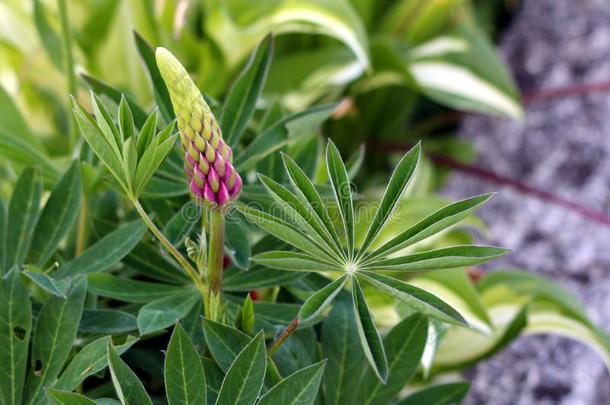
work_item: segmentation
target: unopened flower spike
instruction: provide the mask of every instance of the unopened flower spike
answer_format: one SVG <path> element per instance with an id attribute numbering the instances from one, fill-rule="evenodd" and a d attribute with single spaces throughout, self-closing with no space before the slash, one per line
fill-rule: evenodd
<path id="1" fill-rule="evenodd" d="M 221 210 L 238 197 L 242 184 L 241 178 L 232 165 L 232 150 L 223 140 L 221 130 L 213 114 L 196 86 L 183 66 L 167 49 L 161 47 L 156 49 L 156 61 L 168 89 L 177 120 L 185 160 L 184 167 L 190 182 L 190 191 L 197 201 L 202 202 L 212 210 Z"/>

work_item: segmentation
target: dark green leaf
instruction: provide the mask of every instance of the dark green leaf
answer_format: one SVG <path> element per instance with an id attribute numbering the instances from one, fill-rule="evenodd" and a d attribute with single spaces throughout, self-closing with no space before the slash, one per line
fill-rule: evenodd
<path id="1" fill-rule="evenodd" d="M 494 259 L 507 253 L 508 249 L 486 246 L 452 246 L 454 247 L 443 248 L 394 258 L 375 261 L 363 266 L 364 271 L 365 270 L 403 272 L 414 272 L 418 271 L 450 268 L 465 267 L 486 262 Z"/>
<path id="2" fill-rule="evenodd" d="M 32 367 L 28 375 L 24 404 L 37 404 L 42 400 L 43 394 L 42 388 L 46 385 L 55 381 L 63 367 L 69 355 L 76 336 L 86 294 L 87 279 L 83 277 L 74 280 L 70 289 L 65 299 L 53 296 L 45 303 L 40 312 L 33 337 L 31 357 L 31 363 Z"/>
<path id="3" fill-rule="evenodd" d="M 7 216 L 4 202 L 0 199 L 0 275 L 4 274 L 4 267 L 6 251 L 6 234 Z"/>
<path id="4" fill-rule="evenodd" d="M 421 289 L 408 284 L 400 280 L 377 273 L 367 272 L 363 272 L 358 274 L 399 301 L 419 312 L 442 321 L 466 326 L 466 322 L 458 312 L 439 298 Z"/>
<path id="5" fill-rule="evenodd" d="M 233 264 L 243 270 L 248 269 L 251 255 L 251 247 L 242 218 L 236 214 L 232 215 L 228 214 L 226 218 L 225 227 L 225 240 L 226 246 L 225 253 L 230 257 Z"/>
<path id="6" fill-rule="evenodd" d="M 28 262 L 41 266 L 50 258 L 61 241 L 71 229 L 78 216 L 82 189 L 80 173 L 80 166 L 79 162 L 75 161 L 70 168 L 60 179 L 53 190 L 43 209 L 35 228 L 30 249 Z"/>
<path id="7" fill-rule="evenodd" d="M 152 401 L 146 392 L 143 385 L 137 376 L 119 356 L 110 343 L 107 347 L 108 364 L 111 374 L 113 384 L 118 397 L 123 405 L 152 405 Z"/>
<path id="8" fill-rule="evenodd" d="M 56 389 L 52 389 L 48 388 L 46 391 L 48 396 L 52 399 L 54 404 L 61 405 L 96 405 L 96 402 L 90 399 L 85 396 L 79 394 L 66 391 L 61 391 Z"/>
<path id="9" fill-rule="evenodd" d="M 124 334 L 131 331 L 138 330 L 135 316 L 127 312 L 111 309 L 85 309 L 82 315 L 81 322 L 79 326 L 79 331 L 84 333 L 107 334 L 111 335 L 120 334 Z"/>
<path id="10" fill-rule="evenodd" d="M 206 404 L 206 382 L 203 367 L 195 347 L 187 334 L 178 322 L 174 328 L 168 347 L 165 362 L 164 376 L 166 393 L 169 405 L 201 405 Z"/>
<path id="11" fill-rule="evenodd" d="M 249 60 L 229 91 L 226 97 L 220 122 L 223 134 L 227 144 L 233 147 L 237 145 L 255 110 L 257 101 L 262 92 L 267 77 L 273 54 L 274 45 L 272 36 L 270 33 L 252 54 Z"/>
<path id="12" fill-rule="evenodd" d="M 236 329 L 229 326 L 206 319 L 203 319 L 203 326 L 207 344 L 212 355 L 222 370 L 226 372 L 242 349 L 249 343 L 250 337 L 244 333 Z"/>
<path id="13" fill-rule="evenodd" d="M 71 283 L 70 279 L 61 280 L 57 280 L 50 277 L 36 269 L 36 271 L 25 270 L 21 273 L 32 281 L 41 288 L 50 293 L 58 297 L 62 298 L 66 298 L 66 295 Z M 30 266 L 25 266 L 28 268 L 33 268 Z"/>
<path id="14" fill-rule="evenodd" d="M 409 228 L 397 236 L 369 255 L 365 257 L 365 262 L 381 256 L 386 256 L 396 251 L 407 247 L 413 244 L 439 232 L 455 224 L 463 219 L 490 199 L 493 194 L 485 194 L 453 203 L 438 210 Z"/>
<path id="15" fill-rule="evenodd" d="M 220 390 L 216 404 L 219 405 L 251 405 L 255 402 L 262 388 L 265 375 L 266 365 L 267 359 L 266 350 L 262 333 L 259 333 L 238 355 L 226 374 Z"/>
<path id="16" fill-rule="evenodd" d="M 137 244 L 146 230 L 146 226 L 143 221 L 138 220 L 122 226 L 108 234 L 84 251 L 81 255 L 62 266 L 54 274 L 54 278 L 62 278 L 79 274 L 83 274 L 99 272 L 106 270 L 116 264 L 132 250 Z"/>
<path id="17" fill-rule="evenodd" d="M 416 314 L 404 319 L 390 330 L 383 340 L 389 362 L 389 375 L 386 383 L 382 384 L 375 376 L 372 370 L 368 369 L 361 382 L 361 390 L 358 397 L 365 404 L 371 404 L 389 403 L 404 387 L 411 379 L 415 375 L 426 345 L 428 326 L 427 318 L 420 314 Z"/>
<path id="18" fill-rule="evenodd" d="M 289 283 L 305 276 L 307 273 L 276 270 L 270 269 L 260 266 L 255 266 L 247 271 L 241 271 L 237 269 L 228 269 L 225 273 L 225 278 L 223 282 L 223 291 L 248 291 L 259 288 L 266 288 Z"/>
<path id="19" fill-rule="evenodd" d="M 366 252 L 377 237 L 385 224 L 393 212 L 400 198 L 412 179 L 418 164 L 421 153 L 421 144 L 418 144 L 408 152 L 400 161 L 394 171 L 387 186 L 386 190 L 373 219 L 370 224 L 364 241 L 357 256 L 357 260 Z"/>
<path id="20" fill-rule="evenodd" d="M 172 121 L 175 117 L 168 90 L 162 78 L 159 70 L 157 66 L 153 49 L 140 34 L 134 31 L 134 37 L 138 51 L 143 60 L 152 83 L 155 99 L 163 117 L 166 122 Z"/>
<path id="21" fill-rule="evenodd" d="M 470 385 L 468 382 L 458 382 L 454 383 L 448 383 L 435 385 L 424 388 L 415 392 L 398 402 L 398 405 L 419 405 L 423 404 L 430 405 L 441 405 L 460 404 L 463 400 L 468 392 Z"/>
<path id="22" fill-rule="evenodd" d="M 303 272 L 326 271 L 342 271 L 341 267 L 335 264 L 330 264 L 311 255 L 292 251 L 272 251 L 254 255 L 252 259 L 255 263 L 279 270 Z"/>
<path id="23" fill-rule="evenodd" d="M 103 273 L 89 274 L 88 279 L 89 283 L 88 287 L 89 291 L 99 295 L 127 302 L 141 303 L 145 303 L 163 298 L 171 295 L 184 294 L 189 292 L 188 288 L 179 286 L 133 280 Z"/>
<path id="24" fill-rule="evenodd" d="M 299 312 L 299 317 L 302 322 L 306 322 L 316 317 L 324 309 L 328 306 L 341 291 L 347 280 L 347 274 L 344 275 L 330 283 L 325 287 L 321 289 L 309 297 L 302 306 Z"/>
<path id="25" fill-rule="evenodd" d="M 104 336 L 93 341 L 82 348 L 71 360 L 55 384 L 53 388 L 64 390 L 73 390 L 88 377 L 98 373 L 107 366 L 107 348 L 111 340 L 109 336 Z M 122 354 L 132 346 L 137 340 L 129 335 L 124 343 L 115 347 L 116 353 Z"/>
<path id="26" fill-rule="evenodd" d="M 224 376 L 223 372 L 218 366 L 214 360 L 207 358 L 203 357 L 201 358 L 202 362 L 207 386 L 207 405 L 214 405 L 216 401 Z"/>
<path id="27" fill-rule="evenodd" d="M 356 403 L 353 399 L 359 388 L 359 381 L 365 359 L 361 347 L 357 327 L 354 321 L 355 314 L 352 305 L 344 301 L 339 301 L 334 306 L 328 317 L 322 322 L 321 345 L 323 356 L 328 359 L 323 379 L 324 404 L 329 405 L 336 405 Z"/>
<path id="28" fill-rule="evenodd" d="M 337 207 L 341 215 L 347 246 L 348 254 L 348 258 L 352 259 L 354 246 L 354 211 L 351 187 L 348 175 L 338 150 L 332 141 L 329 140 L 326 153 L 326 163 L 329 177 L 333 190 Z"/>
<path id="29" fill-rule="evenodd" d="M 22 265 L 26 259 L 30 246 L 35 224 L 38 219 L 40 210 L 40 202 L 42 191 L 42 182 L 39 172 L 32 168 L 27 168 L 22 173 L 15 186 L 9 207 L 8 212 L 6 235 L 6 247 L 4 269 L 6 271 L 16 265 Z"/>
<path id="30" fill-rule="evenodd" d="M 322 361 L 300 370 L 290 375 L 268 391 L 260 400 L 257 405 L 272 405 L 276 404 L 289 405 L 310 405 L 314 404 L 320 383 L 323 374 L 326 361 Z"/>
<path id="31" fill-rule="evenodd" d="M 0 281 L 0 334 L 0 360 L 3 370 L 0 374 L 0 386 L 4 388 L 0 389 L 0 404 L 15 405 L 21 404 L 22 392 L 24 384 L 28 355 L 28 349 L 32 326 L 32 314 L 29 293 L 21 278 L 17 268 L 13 268 Z"/>
<path id="32" fill-rule="evenodd" d="M 190 290 L 188 293 L 169 296 L 150 302 L 142 307 L 139 312 L 137 318 L 137 323 L 139 331 L 143 335 L 158 331 L 170 326 L 187 315 L 190 310 L 201 297 L 196 290 Z"/>
<path id="33" fill-rule="evenodd" d="M 352 277 L 352 296 L 355 314 L 356 314 L 356 323 L 362 348 L 369 363 L 378 379 L 385 383 L 388 376 L 388 364 L 382 340 L 376 328 L 373 320 L 366 303 L 363 292 L 357 279 Z"/>
<path id="34" fill-rule="evenodd" d="M 183 284 L 189 280 L 188 276 L 184 273 L 178 265 L 173 262 L 162 253 L 159 248 L 151 243 L 141 242 L 123 259 L 123 263 L 135 269 L 141 274 L 154 279 L 175 284 Z"/>

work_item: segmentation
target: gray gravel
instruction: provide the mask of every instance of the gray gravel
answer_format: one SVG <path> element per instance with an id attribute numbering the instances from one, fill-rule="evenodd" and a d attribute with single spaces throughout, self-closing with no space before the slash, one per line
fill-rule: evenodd
<path id="1" fill-rule="evenodd" d="M 610 93 L 600 93 L 581 96 L 534 102 L 527 105 L 525 123 L 474 116 L 466 119 L 461 130 L 464 137 L 473 141 L 480 154 L 478 164 L 610 214 Z M 447 186 L 446 193 L 455 198 L 496 190 L 500 192 L 480 213 L 488 223 L 492 242 L 514 249 L 514 253 L 496 264 L 515 266 L 553 278 L 583 302 L 593 320 L 610 331 L 610 227 L 595 223 L 577 214 L 509 189 L 461 174 L 455 173 Z M 522 9 L 501 41 L 500 50 L 512 69 L 520 88 L 527 90 L 553 89 L 575 84 L 610 80 L 610 0 L 525 0 Z M 515 342 L 502 353 L 472 370 L 473 388 L 466 404 L 521 405 L 537 404 L 596 405 L 610 404 L 610 377 L 601 360 L 587 347 L 559 337 L 525 337 Z"/>

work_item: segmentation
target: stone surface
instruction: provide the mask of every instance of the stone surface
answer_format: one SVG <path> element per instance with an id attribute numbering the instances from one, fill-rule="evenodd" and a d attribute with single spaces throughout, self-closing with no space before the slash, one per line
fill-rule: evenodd
<path id="1" fill-rule="evenodd" d="M 558 98 L 527 103 L 527 119 L 524 123 L 474 116 L 466 119 L 461 129 L 462 136 L 473 141 L 480 154 L 478 165 L 554 193 L 610 215 L 610 92 L 600 92 L 580 96 Z M 592 221 L 579 214 L 507 188 L 455 172 L 446 189 L 447 195 L 457 198 L 495 190 L 500 192 L 480 213 L 490 226 L 490 239 L 494 243 L 514 249 L 513 253 L 496 264 L 518 267 L 553 278 L 582 301 L 592 319 L 606 330 L 610 330 L 610 227 Z M 512 70 L 520 88 L 525 91 L 554 89 L 576 84 L 610 80 L 610 8 L 608 0 L 525 0 L 521 10 L 501 41 L 500 50 Z M 485 362 L 469 372 L 474 384 L 466 404 L 523 405 L 536 404 L 593 405 L 610 404 L 610 377 L 599 357 L 589 348 L 566 339 L 555 337 L 532 336 L 519 339 L 493 359 Z"/>

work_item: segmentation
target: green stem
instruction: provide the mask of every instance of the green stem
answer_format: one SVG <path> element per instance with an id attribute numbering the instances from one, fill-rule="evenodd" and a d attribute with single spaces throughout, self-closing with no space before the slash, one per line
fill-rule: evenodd
<path id="1" fill-rule="evenodd" d="M 69 21 L 67 1 L 65 0 L 57 0 L 58 4 L 63 43 L 65 62 L 65 68 L 67 76 L 69 94 L 76 97 L 77 89 L 77 79 L 74 67 L 74 60 L 72 48 L 73 39 Z M 70 118 L 69 139 L 70 145 L 74 145 L 76 138 L 76 126 L 75 119 L 71 113 Z"/>
<path id="2" fill-rule="evenodd" d="M 208 255 L 208 276 L 209 292 L 210 296 L 209 301 L 219 305 L 223 281 L 223 266 L 224 246 L 225 224 L 224 216 L 221 212 L 211 211 L 209 225 L 209 238 L 208 242 L 209 246 Z"/>
<path id="3" fill-rule="evenodd" d="M 140 203 L 138 199 L 132 199 L 132 203 L 140 216 L 153 234 L 165 248 L 177 261 L 192 279 L 195 285 L 201 293 L 204 299 L 207 296 L 208 292 L 207 286 L 202 281 L 198 273 L 192 265 L 163 234 L 148 215 Z"/>

